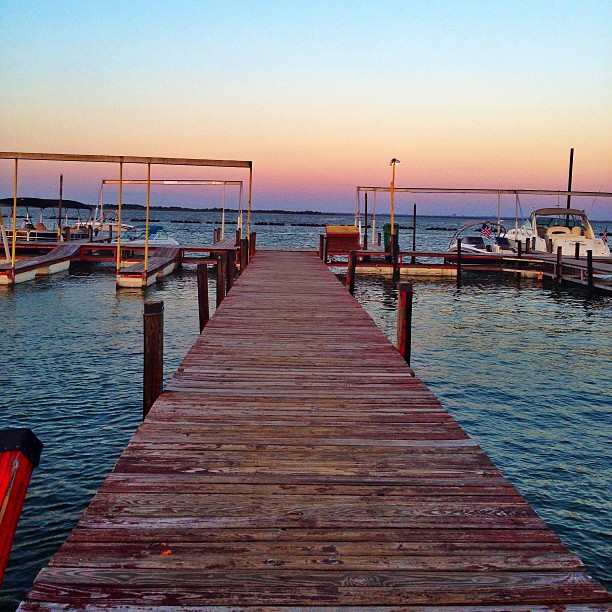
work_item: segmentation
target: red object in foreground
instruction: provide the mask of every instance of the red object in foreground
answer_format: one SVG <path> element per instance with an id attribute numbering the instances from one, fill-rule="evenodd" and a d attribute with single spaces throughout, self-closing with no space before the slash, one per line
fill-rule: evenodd
<path id="1" fill-rule="evenodd" d="M 0 430 L 0 585 L 3 578 L 18 521 L 32 472 L 38 464 L 43 445 L 29 429 L 13 429 L 11 430 Z"/>

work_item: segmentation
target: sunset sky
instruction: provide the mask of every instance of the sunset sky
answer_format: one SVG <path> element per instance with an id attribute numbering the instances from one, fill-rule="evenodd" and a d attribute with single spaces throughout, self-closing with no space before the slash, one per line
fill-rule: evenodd
<path id="1" fill-rule="evenodd" d="M 353 210 L 356 185 L 388 185 L 391 175 L 389 159 L 398 157 L 397 186 L 427 186 L 566 189 L 570 147 L 574 147 L 574 189 L 612 191 L 612 1 L 597 1 L 441 1 L 237 1 L 36 0 L 0 3 L 0 151 L 191 157 L 254 160 L 254 208 Z M 58 172 L 64 172 L 65 197 L 95 203 L 102 178 L 116 178 L 116 166 L 51 165 L 39 162 L 22 163 L 19 195 L 56 197 Z M 496 206 L 493 198 L 470 201 L 443 198 L 423 204 L 422 212 L 438 213 L 491 211 Z M 165 168 L 154 168 L 154 178 L 186 178 L 247 179 L 245 172 Z M 159 194 L 159 202 L 218 205 L 218 191 L 194 192 Z M 12 196 L 12 164 L 0 161 L 0 197 Z M 594 217 L 612 219 L 612 201 L 599 200 L 594 207 Z M 398 197 L 399 212 L 411 205 L 416 198 Z M 142 169 L 127 168 L 128 177 L 141 178 Z M 143 200 L 142 192 L 134 193 L 127 201 Z"/>

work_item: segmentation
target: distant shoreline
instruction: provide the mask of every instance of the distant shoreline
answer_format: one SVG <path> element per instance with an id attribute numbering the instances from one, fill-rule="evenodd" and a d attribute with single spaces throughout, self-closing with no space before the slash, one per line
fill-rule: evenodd
<path id="1" fill-rule="evenodd" d="M 319 216 L 354 216 L 354 211 L 348 212 L 328 212 L 309 210 L 294 211 L 279 209 L 252 209 L 252 214 L 306 215 Z M 149 210 L 162 211 L 187 212 L 216 212 L 221 213 L 223 209 L 220 207 L 198 208 L 178 206 L 167 206 L 151 205 Z M 491 219 L 494 217 L 481 214 L 422 214 L 416 216 L 423 217 L 467 219 Z M 146 206 L 138 204 L 122 204 L 122 210 L 131 210 L 146 211 Z M 395 217 L 412 218 L 412 214 L 408 213 L 396 213 Z M 238 213 L 238 209 L 232 208 L 226 208 L 225 213 Z M 612 223 L 612 220 L 591 219 L 599 223 Z M 116 208 L 116 204 L 105 204 L 105 208 Z M 377 214 L 381 217 L 389 216 L 389 212 Z M 514 217 L 510 215 L 506 216 L 502 215 L 503 219 L 510 219 Z M 246 209 L 242 210 L 246 215 Z"/>

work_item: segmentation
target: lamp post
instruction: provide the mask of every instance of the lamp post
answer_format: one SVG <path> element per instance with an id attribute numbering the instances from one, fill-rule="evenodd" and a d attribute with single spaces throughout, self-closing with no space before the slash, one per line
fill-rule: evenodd
<path id="1" fill-rule="evenodd" d="M 395 173 L 396 165 L 402 162 L 396 158 L 393 158 L 390 162 L 392 169 L 392 177 L 390 187 L 390 214 L 391 234 L 395 236 L 394 217 L 394 193 Z"/>

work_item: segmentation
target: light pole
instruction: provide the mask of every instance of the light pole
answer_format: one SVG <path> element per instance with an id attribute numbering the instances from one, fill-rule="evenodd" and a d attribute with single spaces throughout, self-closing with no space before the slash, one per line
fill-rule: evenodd
<path id="1" fill-rule="evenodd" d="M 394 193 L 395 173 L 396 165 L 402 162 L 396 158 L 393 158 L 390 162 L 392 169 L 392 177 L 390 187 L 390 214 L 391 234 L 395 236 L 394 211 Z"/>

